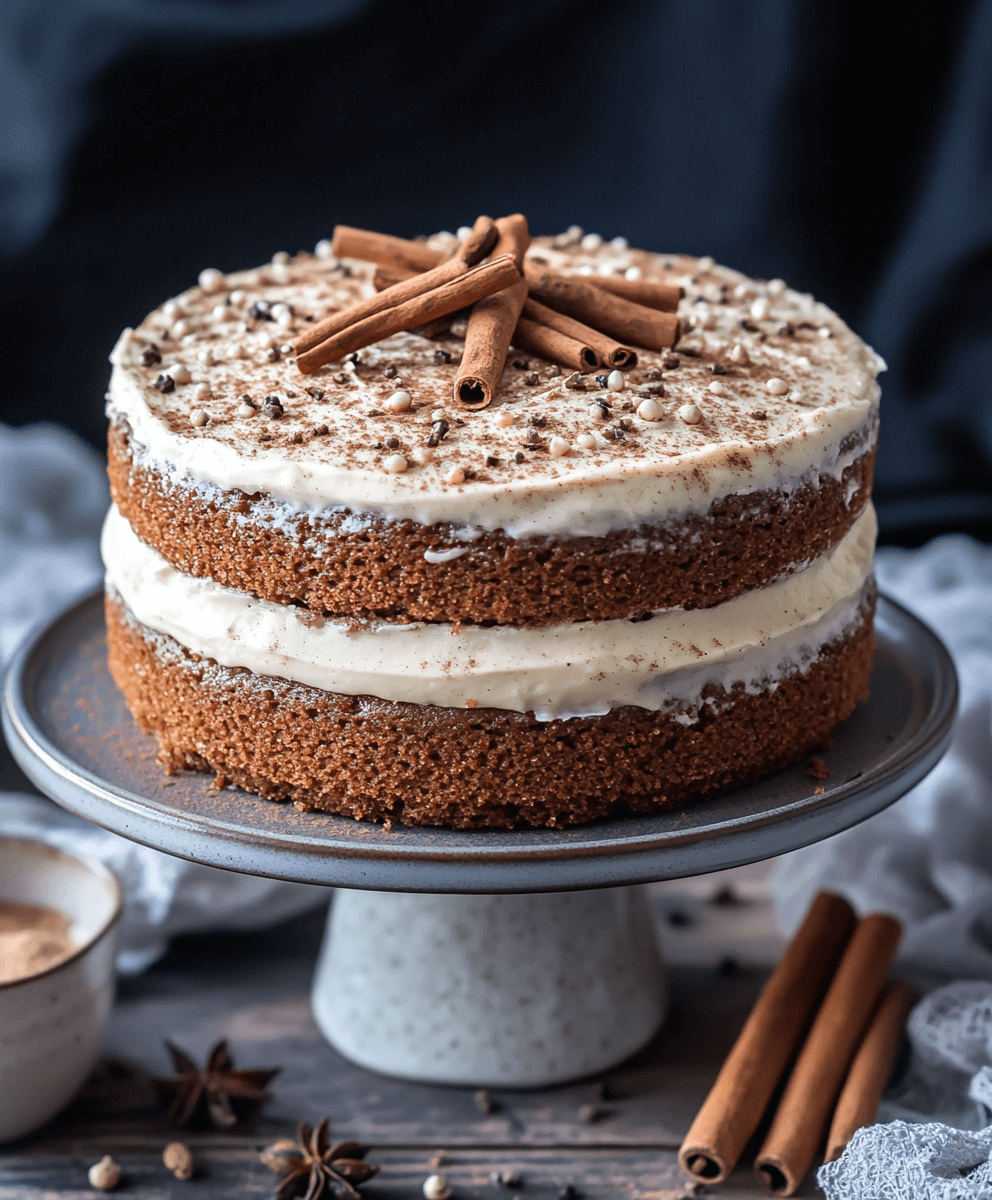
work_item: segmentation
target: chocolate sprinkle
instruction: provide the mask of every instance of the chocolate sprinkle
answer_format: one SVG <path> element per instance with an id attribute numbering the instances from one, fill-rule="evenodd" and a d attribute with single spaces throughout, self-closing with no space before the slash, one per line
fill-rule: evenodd
<path id="1" fill-rule="evenodd" d="M 398 438 L 394 436 L 386 437 L 384 444 L 386 448 L 395 449 L 399 447 L 400 443 Z"/>
<path id="2" fill-rule="evenodd" d="M 427 445 L 431 447 L 437 447 L 446 435 L 450 427 L 449 422 L 442 418 L 432 424 L 430 433 L 427 440 Z"/>
<path id="3" fill-rule="evenodd" d="M 155 389 L 162 393 L 169 393 L 173 391 L 175 387 L 175 382 L 171 375 L 165 374 L 160 374 L 155 381 L 153 385 Z"/>
<path id="4" fill-rule="evenodd" d="M 162 359 L 161 354 L 158 348 L 155 344 L 149 344 L 142 352 L 142 365 L 147 368 L 161 363 Z"/>

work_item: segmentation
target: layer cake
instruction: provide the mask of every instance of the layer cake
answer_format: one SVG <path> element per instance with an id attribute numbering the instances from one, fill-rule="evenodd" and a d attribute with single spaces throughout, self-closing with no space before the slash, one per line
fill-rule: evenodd
<path id="1" fill-rule="evenodd" d="M 165 769 L 196 768 L 272 799 L 367 819 L 464 828 L 578 824 L 617 810 L 647 812 L 690 803 L 803 759 L 866 697 L 872 652 L 874 514 L 870 505 L 881 361 L 834 313 L 808 296 L 690 256 L 654 254 L 575 235 L 535 240 L 527 256 L 567 276 L 663 281 L 683 289 L 674 349 L 644 352 L 622 373 L 576 375 L 532 354 L 510 352 L 493 404 L 480 412 L 460 406 L 452 391 L 462 352 L 459 321 L 438 337 L 404 331 L 303 376 L 292 343 L 313 322 L 374 293 L 370 263 L 332 258 L 327 247 L 225 277 L 215 270 L 122 335 L 111 357 L 109 465 L 113 502 L 103 536 L 111 671 L 137 721 L 157 736 Z M 440 234 L 427 244 L 447 251 L 454 239 Z"/>

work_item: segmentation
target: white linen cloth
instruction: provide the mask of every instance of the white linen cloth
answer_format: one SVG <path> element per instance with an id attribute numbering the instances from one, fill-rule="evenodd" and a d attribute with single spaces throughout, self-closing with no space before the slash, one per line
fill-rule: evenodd
<path id="1" fill-rule="evenodd" d="M 0 671 L 25 633 L 100 581 L 102 573 L 98 542 L 100 527 L 108 505 L 106 477 L 100 457 L 69 432 L 57 426 L 34 426 L 15 430 L 0 423 Z M 42 839 L 69 851 L 100 859 L 118 875 L 126 895 L 118 965 L 126 973 L 141 971 L 165 952 L 171 935 L 206 930 L 262 928 L 326 902 L 328 889 L 253 877 L 193 864 L 136 844 L 69 815 L 47 800 L 18 793 L 0 793 L 0 834 Z"/>

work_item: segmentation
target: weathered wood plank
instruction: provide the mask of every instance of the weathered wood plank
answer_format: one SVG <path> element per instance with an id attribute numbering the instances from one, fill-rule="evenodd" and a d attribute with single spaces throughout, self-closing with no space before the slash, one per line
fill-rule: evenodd
<path id="1" fill-rule="evenodd" d="M 379 1176 L 361 1189 L 367 1200 L 420 1200 L 424 1179 L 436 1171 L 447 1177 L 457 1200 L 512 1200 L 519 1193 L 534 1200 L 551 1200 L 569 1183 L 588 1200 L 678 1200 L 693 1193 L 679 1167 L 674 1150 L 574 1147 L 547 1149 L 458 1149 L 446 1155 L 443 1165 L 434 1165 L 431 1151 L 418 1148 L 380 1150 L 369 1156 L 382 1168 Z M 274 1180 L 251 1149 L 198 1144 L 191 1138 L 199 1172 L 190 1183 L 176 1182 L 162 1166 L 160 1147 L 120 1147 L 115 1154 L 123 1169 L 121 1193 L 138 1200 L 226 1200 L 230 1197 L 271 1197 Z M 93 1199 L 86 1181 L 86 1170 L 99 1154 L 76 1151 L 53 1162 L 45 1155 L 21 1155 L 12 1163 L 0 1157 L 0 1200 L 46 1200 L 50 1196 Z M 735 1200 L 765 1200 L 748 1170 L 739 1169 L 717 1192 Z M 506 1188 L 494 1180 L 495 1174 L 519 1171 L 522 1186 Z M 799 1194 L 803 1198 L 818 1194 L 809 1179 Z"/>

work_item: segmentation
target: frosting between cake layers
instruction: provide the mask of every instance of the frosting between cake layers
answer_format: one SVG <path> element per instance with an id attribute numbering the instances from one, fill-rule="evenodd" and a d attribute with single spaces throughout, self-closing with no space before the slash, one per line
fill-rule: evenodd
<path id="1" fill-rule="evenodd" d="M 659 611 L 650 620 L 582 622 L 541 629 L 426 624 L 354 626 L 339 622 L 311 623 L 308 611 L 276 604 L 180 573 L 138 537 L 115 507 L 109 511 L 101 541 L 108 583 L 140 623 L 225 666 L 246 668 L 259 676 L 273 676 L 332 692 L 448 707 L 489 707 L 534 713 L 540 720 L 602 714 L 622 705 L 674 710 L 690 724 L 707 684 L 729 689 L 740 682 L 750 692 L 765 690 L 783 676 L 808 668 L 823 646 L 856 624 L 863 591 L 870 577 L 876 530 L 875 510 L 869 505 L 842 540 L 801 572 L 708 609 Z"/>
<path id="2" fill-rule="evenodd" d="M 480 412 L 462 411 L 451 397 L 462 344 L 452 336 L 439 343 L 405 332 L 361 351 L 359 366 L 336 364 L 303 378 L 292 359 L 291 340 L 314 319 L 371 292 L 369 264 L 351 264 L 345 277 L 306 255 L 279 268 L 228 275 L 222 292 L 206 294 L 196 287 L 148 316 L 136 330 L 126 330 L 115 348 L 107 411 L 130 426 L 135 454 L 170 478 L 271 496 L 299 512 L 347 508 L 354 514 L 524 535 L 597 536 L 706 509 L 722 496 L 792 488 L 826 474 L 835 478 L 874 444 L 881 360 L 826 307 L 803 294 L 693 259 L 634 252 L 561 253 L 539 240 L 531 252 L 565 273 L 631 270 L 686 287 L 678 317 L 687 331 L 676 347 L 677 370 L 665 367 L 666 355 L 642 351 L 620 394 L 606 391 L 590 379 L 587 392 L 566 388 L 566 376 L 530 355 L 529 373 L 509 359 L 493 408 Z M 270 393 L 281 397 L 283 416 L 274 422 L 240 401 L 247 394 L 257 409 Z M 652 386 L 659 392 L 660 420 L 641 420 L 636 407 Z M 436 409 L 445 409 L 450 427 L 437 447 L 426 446 Z M 250 316 L 256 300 L 283 307 L 283 324 Z M 389 411 L 388 397 L 400 386 L 413 397 L 408 411 Z M 159 371 L 176 373 L 175 387 L 163 392 L 153 387 Z M 398 451 L 409 469 L 393 474 L 384 465 Z M 141 356 L 153 344 L 162 361 L 145 367 Z M 552 437 L 569 445 L 560 458 L 547 452 Z M 609 415 L 599 420 L 596 397 L 610 401 Z M 679 416 L 687 404 L 698 408 L 698 422 Z M 457 485 L 448 478 L 457 467 L 469 477 Z"/>

